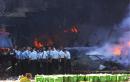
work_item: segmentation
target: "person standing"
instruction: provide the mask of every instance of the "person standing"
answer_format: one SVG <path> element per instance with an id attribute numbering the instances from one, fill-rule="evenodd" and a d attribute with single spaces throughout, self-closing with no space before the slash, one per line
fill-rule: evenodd
<path id="1" fill-rule="evenodd" d="M 38 54 L 38 59 L 40 62 L 39 74 L 46 74 L 47 66 L 47 51 L 46 53 L 45 48 L 44 48 L 40 50 Z"/>
<path id="2" fill-rule="evenodd" d="M 60 67 L 60 71 L 63 75 L 65 72 L 65 55 L 62 49 L 60 49 L 59 48 L 58 53 L 60 57 L 59 59 Z"/>
<path id="3" fill-rule="evenodd" d="M 21 53 L 20 49 L 14 49 L 16 59 L 20 59 L 20 55 Z"/>
<path id="4" fill-rule="evenodd" d="M 29 67 L 30 67 L 29 60 L 29 56 L 31 52 L 31 47 L 26 47 L 23 53 L 24 57 L 24 73 L 30 72 L 28 71 L 30 70 Z"/>
<path id="5" fill-rule="evenodd" d="M 43 53 L 42 56 L 42 71 L 43 69 L 42 73 L 44 74 L 47 74 L 47 68 L 48 70 L 47 63 L 47 59 L 48 55 L 46 49 L 44 47 L 42 53 Z"/>
<path id="6" fill-rule="evenodd" d="M 65 49 L 63 50 L 65 57 L 65 73 L 70 73 L 71 71 L 71 55 L 69 51 Z"/>
<path id="7" fill-rule="evenodd" d="M 47 68 L 48 66 L 47 74 L 52 74 L 53 70 L 52 65 L 52 58 L 53 54 L 52 47 L 48 47 L 47 54 Z"/>
<path id="8" fill-rule="evenodd" d="M 58 71 L 59 67 L 58 60 L 60 57 L 60 55 L 59 55 L 57 50 L 53 47 L 52 50 L 52 63 L 53 73 L 57 74 L 59 70 Z"/>
<path id="9" fill-rule="evenodd" d="M 21 51 L 19 52 L 21 52 L 20 55 L 20 67 L 21 73 L 19 74 L 25 74 L 26 67 L 25 60 L 26 58 L 25 47 L 22 47 Z"/>
<path id="10" fill-rule="evenodd" d="M 21 67 L 22 69 L 21 64 L 21 48 L 17 49 L 14 49 L 14 51 L 16 55 L 15 56 L 17 60 L 16 72 L 16 76 L 17 75 L 23 74 L 21 72 Z"/>
<path id="11" fill-rule="evenodd" d="M 35 48 L 34 47 L 31 51 L 30 56 L 29 54 L 30 64 L 31 66 L 30 67 L 33 77 L 37 72 L 37 59 L 38 57 L 37 52 Z"/>

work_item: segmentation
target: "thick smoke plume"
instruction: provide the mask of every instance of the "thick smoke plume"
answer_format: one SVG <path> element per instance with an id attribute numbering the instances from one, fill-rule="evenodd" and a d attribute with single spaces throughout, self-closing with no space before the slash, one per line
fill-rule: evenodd
<path id="1" fill-rule="evenodd" d="M 86 54 L 92 54 L 90 55 L 97 54 L 105 56 L 106 61 L 107 60 L 110 60 L 121 64 L 127 67 L 129 67 L 130 65 L 130 5 L 129 5 L 127 10 L 127 14 L 126 15 L 122 21 L 118 26 L 117 24 L 118 28 L 117 26 L 118 29 L 116 30 L 120 30 L 121 36 L 117 39 L 116 43 L 110 42 L 106 42 L 105 45 L 99 48 L 100 47 L 96 48 L 94 51 L 90 51 L 89 53 Z"/>

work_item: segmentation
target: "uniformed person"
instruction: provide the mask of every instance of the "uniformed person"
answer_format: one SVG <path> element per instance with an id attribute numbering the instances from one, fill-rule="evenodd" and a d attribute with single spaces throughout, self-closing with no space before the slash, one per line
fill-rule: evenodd
<path id="1" fill-rule="evenodd" d="M 19 59 L 20 59 L 20 55 L 21 53 L 20 49 L 14 49 L 15 55 L 16 53 L 16 58 Z"/>
<path id="2" fill-rule="evenodd" d="M 33 76 L 36 74 L 37 74 L 37 59 L 38 57 L 37 52 L 35 48 L 34 47 L 31 51 L 30 56 L 29 54 L 30 64 L 31 65 L 30 68 L 31 71 Z"/>
<path id="3" fill-rule="evenodd" d="M 43 49 L 43 53 L 42 58 L 43 68 L 42 69 L 44 74 L 47 74 L 48 67 L 47 62 L 48 64 L 47 59 L 48 55 L 46 50 L 45 49 L 44 47 Z"/>
<path id="4" fill-rule="evenodd" d="M 26 47 L 26 50 L 24 52 L 25 59 L 24 60 L 25 68 L 24 72 L 25 70 L 25 73 L 30 72 L 30 67 L 29 56 L 31 52 L 31 47 Z"/>
<path id="5" fill-rule="evenodd" d="M 24 73 L 28 72 L 28 62 L 29 54 L 31 53 L 28 47 L 23 47 L 20 55 L 21 61 L 21 65 L 22 69 L 21 67 L 22 74 L 26 74 Z"/>
<path id="6" fill-rule="evenodd" d="M 38 56 L 39 65 L 38 74 L 45 74 L 45 68 L 42 67 L 46 67 L 44 66 L 46 62 L 47 54 L 45 50 L 43 49 L 39 49 Z"/>
<path id="7" fill-rule="evenodd" d="M 60 57 L 59 61 L 60 65 L 60 72 L 64 74 L 65 72 L 65 55 L 62 49 L 60 49 L 59 48 L 58 53 Z"/>
<path id="8" fill-rule="evenodd" d="M 22 49 L 21 47 L 19 58 L 20 70 L 20 75 L 25 74 L 25 60 L 24 62 L 25 56 L 25 47 L 23 47 Z"/>
<path id="9" fill-rule="evenodd" d="M 70 73 L 71 71 L 71 55 L 69 51 L 65 49 L 63 50 L 65 57 L 65 73 Z"/>
<path id="10" fill-rule="evenodd" d="M 53 72 L 54 74 L 58 73 L 59 69 L 59 65 L 58 60 L 60 57 L 60 55 L 59 55 L 57 50 L 53 47 L 52 50 L 52 64 Z"/>
<path id="11" fill-rule="evenodd" d="M 53 52 L 52 51 L 52 47 L 48 47 L 47 54 L 47 68 L 48 66 L 47 74 L 52 74 L 53 71 L 51 70 L 53 70 L 52 65 L 52 58 Z"/>
<path id="12" fill-rule="evenodd" d="M 36 69 L 37 67 L 37 74 L 40 74 L 41 72 L 40 68 L 41 70 L 41 56 L 40 58 L 41 52 L 40 54 L 41 50 L 42 49 L 38 49 L 36 50 L 37 54 L 37 58 L 36 62 L 37 66 Z"/>
<path id="13" fill-rule="evenodd" d="M 20 55 L 21 57 L 21 52 L 20 48 L 18 49 L 14 49 L 16 60 L 17 58 L 16 71 L 16 75 L 20 75 L 21 73 L 21 59 Z"/>

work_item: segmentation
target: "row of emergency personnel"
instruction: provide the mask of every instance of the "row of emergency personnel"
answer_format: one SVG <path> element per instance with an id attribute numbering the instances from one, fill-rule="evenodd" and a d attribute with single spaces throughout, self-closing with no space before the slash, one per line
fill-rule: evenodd
<path id="1" fill-rule="evenodd" d="M 31 49 L 29 46 L 27 49 L 17 50 L 18 49 L 14 50 L 16 54 L 16 58 L 19 59 L 23 60 L 24 59 L 36 60 L 43 59 L 49 59 L 47 58 L 57 59 L 62 58 L 71 59 L 71 57 L 70 52 L 65 49 L 61 50 L 63 49 L 56 49 L 53 47 L 54 48 L 49 47 L 48 50 L 45 50 L 45 48 L 37 50 L 34 48 L 35 49 Z"/>
<path id="2" fill-rule="evenodd" d="M 29 46 L 28 48 L 24 49 L 26 48 L 20 50 L 16 49 L 14 51 L 16 55 L 17 61 L 18 59 L 17 68 L 18 74 L 24 74 L 28 72 L 32 73 L 33 75 L 38 74 L 51 74 L 70 73 L 71 69 L 71 55 L 69 51 L 65 49 L 56 49 L 53 47 L 48 47 L 47 51 L 45 48 L 44 48 L 36 50 L 35 48 L 33 49 L 32 50 Z"/>

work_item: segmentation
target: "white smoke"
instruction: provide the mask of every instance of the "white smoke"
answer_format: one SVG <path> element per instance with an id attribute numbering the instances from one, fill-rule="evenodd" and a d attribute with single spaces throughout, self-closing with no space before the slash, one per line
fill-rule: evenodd
<path id="1" fill-rule="evenodd" d="M 127 30 L 130 29 L 130 5 L 128 6 L 127 12 L 126 12 L 126 15 L 120 25 L 120 28 L 127 29 Z M 130 31 L 130 30 L 129 30 Z"/>
<path id="2" fill-rule="evenodd" d="M 128 67 L 129 65 L 130 67 L 130 4 L 128 7 L 127 13 L 123 20 L 122 21 L 118 26 L 119 26 L 117 30 L 122 30 L 121 33 L 122 34 L 117 41 L 118 43 L 105 42 L 107 43 L 103 46 L 94 50 L 95 51 L 90 51 L 89 53 L 85 53 L 91 55 L 95 54 L 95 55 L 99 54 L 105 56 L 105 58 L 111 60 L 122 64 L 123 65 Z M 119 48 L 121 52 L 117 52 L 120 53 L 118 56 L 114 54 L 114 51 L 112 51 L 116 48 Z"/>

